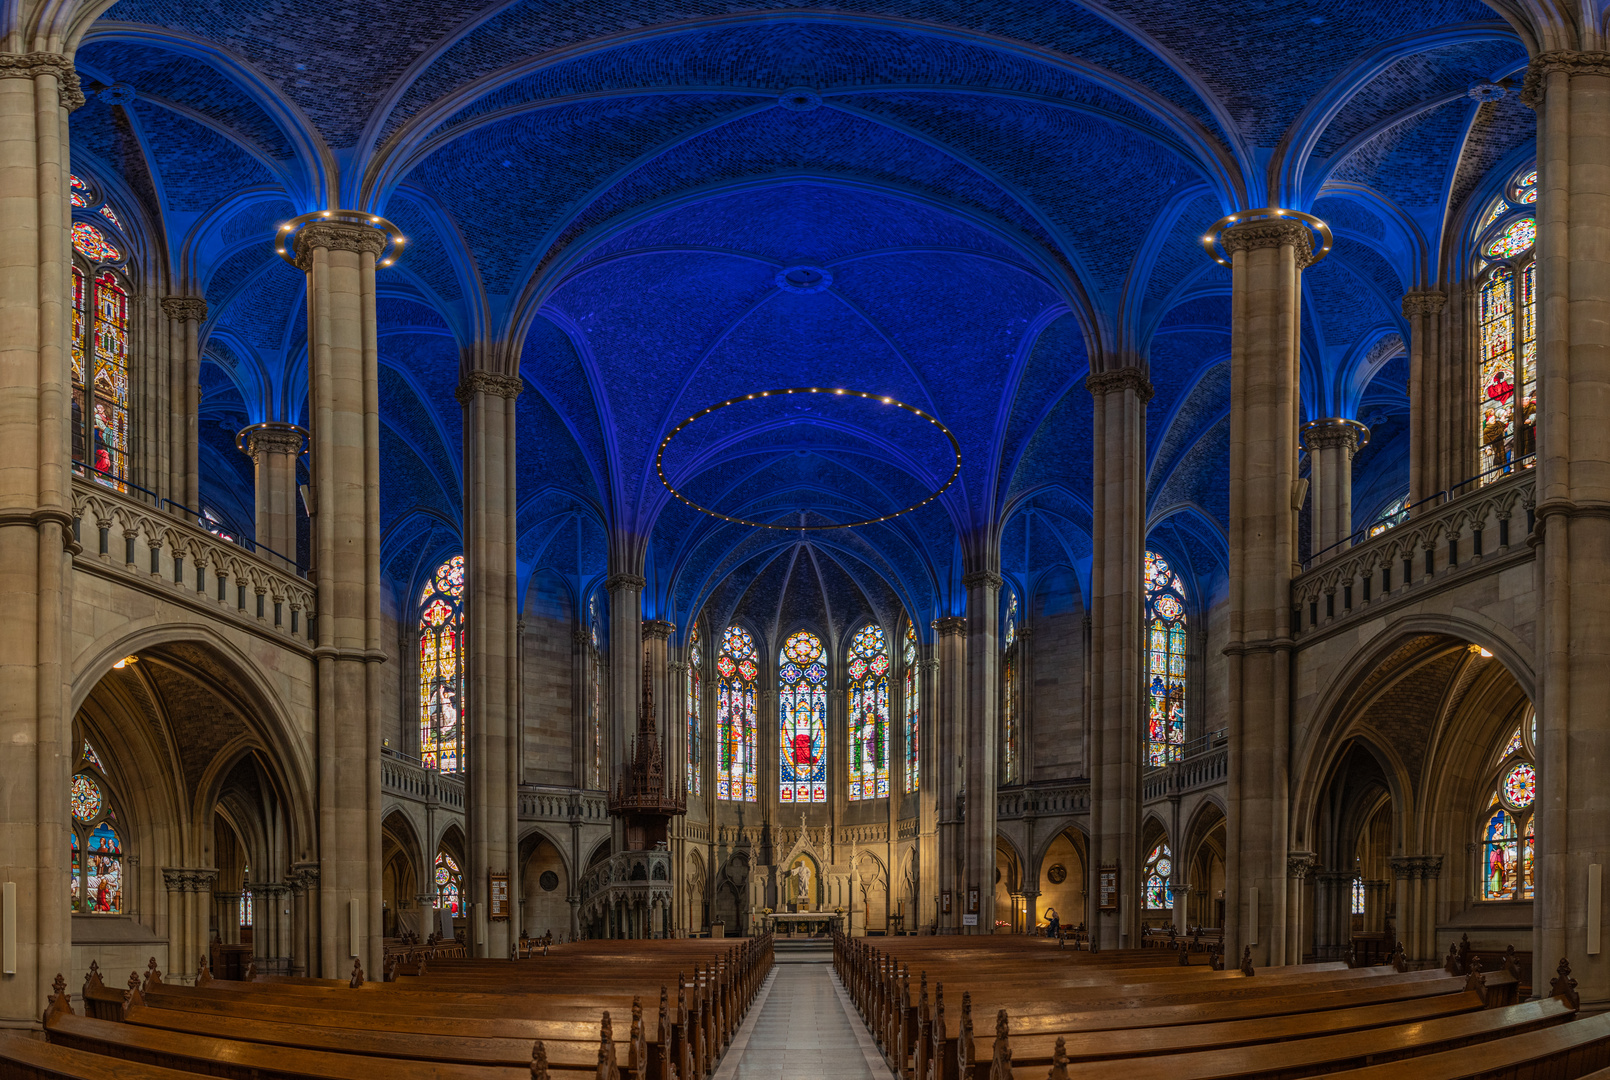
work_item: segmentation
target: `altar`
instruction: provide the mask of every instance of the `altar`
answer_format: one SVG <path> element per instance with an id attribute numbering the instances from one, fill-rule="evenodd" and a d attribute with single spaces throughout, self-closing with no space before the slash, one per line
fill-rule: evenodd
<path id="1" fill-rule="evenodd" d="M 778 912 L 766 915 L 771 932 L 783 936 L 806 936 L 815 937 L 824 936 L 834 931 L 842 931 L 843 915 L 830 911 L 801 911 L 797 912 Z"/>

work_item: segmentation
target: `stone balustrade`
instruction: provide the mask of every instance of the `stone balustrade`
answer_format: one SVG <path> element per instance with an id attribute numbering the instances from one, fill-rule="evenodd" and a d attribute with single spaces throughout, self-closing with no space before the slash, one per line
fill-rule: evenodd
<path id="1" fill-rule="evenodd" d="M 1088 780 L 1081 779 L 1000 789 L 997 794 L 997 820 L 1013 820 L 1031 816 L 1043 816 L 1086 813 L 1090 810 L 1090 785 Z"/>
<path id="2" fill-rule="evenodd" d="M 605 793 L 553 786 L 522 785 L 519 790 L 518 815 L 521 821 L 578 822 L 609 823 L 609 818 Z"/>
<path id="3" fill-rule="evenodd" d="M 73 483 L 74 566 L 76 570 L 102 573 L 109 578 L 270 635 L 282 641 L 307 648 L 316 642 L 314 586 L 230 540 L 94 481 L 75 476 Z"/>
<path id="4" fill-rule="evenodd" d="M 418 760 L 385 747 L 382 751 L 381 762 L 383 792 L 420 803 L 437 803 L 450 809 L 462 812 L 465 805 L 464 784 L 462 778 L 426 767 Z"/>
<path id="5" fill-rule="evenodd" d="M 1366 615 L 1374 616 L 1400 604 L 1533 557 L 1528 540 L 1534 525 L 1536 470 L 1527 469 L 1482 487 L 1384 531 L 1292 580 L 1292 628 L 1297 640 L 1320 634 Z"/>

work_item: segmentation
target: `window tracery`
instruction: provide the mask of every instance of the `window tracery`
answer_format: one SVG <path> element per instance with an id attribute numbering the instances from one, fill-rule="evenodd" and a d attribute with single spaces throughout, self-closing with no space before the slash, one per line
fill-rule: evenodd
<path id="1" fill-rule="evenodd" d="M 701 763 L 701 703 L 702 653 L 699 631 L 696 625 L 690 633 L 687 691 L 687 794 L 700 795 L 702 788 Z"/>
<path id="2" fill-rule="evenodd" d="M 850 679 L 848 699 L 849 755 L 849 799 L 855 801 L 886 797 L 889 793 L 889 655 L 882 627 L 869 625 L 858 631 L 852 640 L 849 652 L 848 674 Z"/>
<path id="3" fill-rule="evenodd" d="M 920 785 L 920 731 L 921 721 L 920 680 L 918 670 L 918 646 L 914 626 L 908 622 L 905 633 L 902 658 L 905 753 L 904 792 L 908 794 L 918 792 Z"/>
<path id="4" fill-rule="evenodd" d="M 72 453 L 76 471 L 122 491 L 129 477 L 130 421 L 130 345 L 128 244 L 121 238 L 122 220 L 87 181 L 75 175 L 69 179 L 75 216 L 70 235 L 74 254 L 71 277 Z M 93 212 L 99 223 L 83 219 Z"/>
<path id="5" fill-rule="evenodd" d="M 1479 265 L 1478 307 L 1480 466 L 1483 482 L 1491 482 L 1526 464 L 1535 447 L 1536 383 L 1536 267 L 1534 252 L 1537 233 L 1536 218 L 1530 214 L 1511 214 L 1536 200 L 1537 170 L 1529 168 L 1518 175 L 1508 188 L 1509 201 L 1502 200 L 1480 228 L 1479 253 L 1489 261 Z"/>
<path id="6" fill-rule="evenodd" d="M 824 646 L 817 635 L 803 630 L 790 634 L 779 654 L 778 682 L 780 747 L 779 760 L 779 800 L 785 803 L 826 803 L 826 739 L 827 669 Z"/>
<path id="7" fill-rule="evenodd" d="M 98 756 L 85 740 L 79 767 L 70 784 L 70 911 L 82 914 L 124 914 L 123 889 L 123 844 L 117 828 L 117 816 L 106 795 L 106 779 Z"/>
<path id="8" fill-rule="evenodd" d="M 463 768 L 464 661 L 466 657 L 462 601 L 465 580 L 463 556 L 455 556 L 440 565 L 425 586 L 420 597 L 420 755 L 425 766 L 454 774 Z"/>
<path id="9" fill-rule="evenodd" d="M 717 662 L 717 755 L 716 797 L 722 800 L 755 802 L 757 797 L 756 752 L 756 695 L 759 670 L 752 638 L 742 627 L 729 626 L 724 633 Z"/>
<path id="10" fill-rule="evenodd" d="M 1537 778 L 1532 741 L 1535 737 L 1535 714 L 1531 714 L 1515 727 L 1499 753 L 1485 809 L 1479 820 L 1480 869 L 1480 896 L 1482 900 L 1530 900 L 1534 897 L 1535 807 L 1537 796 Z"/>
<path id="11" fill-rule="evenodd" d="M 1149 708 L 1148 763 L 1152 766 L 1166 765 L 1182 756 L 1185 739 L 1187 673 L 1187 620 L 1183 585 L 1178 576 L 1161 556 L 1148 550 L 1145 557 L 1145 596 L 1148 637 L 1147 659 Z"/>
<path id="12" fill-rule="evenodd" d="M 1407 494 L 1391 503 L 1378 514 L 1375 520 L 1368 528 L 1368 536 L 1372 538 L 1408 520 L 1409 512 L 1409 498 Z"/>
<path id="13" fill-rule="evenodd" d="M 1150 910 L 1170 909 L 1173 905 L 1171 878 L 1172 868 L 1172 857 L 1167 841 L 1159 841 L 1149 853 L 1143 871 L 1143 894 L 1145 907 Z"/>
<path id="14" fill-rule="evenodd" d="M 251 876 L 250 865 L 244 865 L 242 878 L 243 884 L 239 907 L 239 926 L 248 927 L 252 926 L 254 921 L 253 896 L 250 888 Z"/>

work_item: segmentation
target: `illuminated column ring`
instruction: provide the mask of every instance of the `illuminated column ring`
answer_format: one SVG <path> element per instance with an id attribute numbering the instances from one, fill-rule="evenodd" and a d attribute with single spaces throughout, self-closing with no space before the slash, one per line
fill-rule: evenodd
<path id="1" fill-rule="evenodd" d="M 1204 248 L 1210 257 L 1225 267 L 1232 267 L 1232 262 L 1221 242 L 1223 234 L 1234 227 L 1255 224 L 1278 226 L 1306 227 L 1311 233 L 1307 262 L 1299 261 L 1299 266 L 1310 266 L 1322 259 L 1334 245 L 1333 236 L 1328 224 L 1314 215 L 1298 211 L 1278 208 L 1257 208 L 1230 214 L 1214 223 L 1202 238 Z"/>
<path id="2" fill-rule="evenodd" d="M 376 266 L 380 268 L 391 266 L 402 256 L 405 239 L 398 227 L 385 218 L 361 211 L 335 209 L 308 213 L 281 223 L 275 237 L 275 252 L 289 264 L 296 266 L 294 238 L 306 226 L 318 223 L 368 228 L 381 232 L 385 237 L 385 245 L 376 261 Z"/>

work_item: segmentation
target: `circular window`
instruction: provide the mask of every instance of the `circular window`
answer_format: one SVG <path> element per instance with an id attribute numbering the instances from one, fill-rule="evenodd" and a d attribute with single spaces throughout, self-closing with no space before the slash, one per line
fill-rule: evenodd
<path id="1" fill-rule="evenodd" d="M 1534 767 L 1530 763 L 1520 762 L 1513 766 L 1505 778 L 1503 787 L 1505 798 L 1515 809 L 1526 809 L 1532 804 L 1535 798 L 1536 779 Z"/>
<path id="2" fill-rule="evenodd" d="M 1055 864 L 1048 869 L 1047 877 L 1051 884 L 1060 885 L 1065 882 L 1068 877 L 1066 868 L 1060 864 Z"/>
<path id="3" fill-rule="evenodd" d="M 539 885 L 545 891 L 553 891 L 558 888 L 559 880 L 557 874 L 553 871 L 549 870 L 542 872 L 539 878 Z"/>
<path id="4" fill-rule="evenodd" d="M 70 801 L 74 818 L 81 822 L 87 822 L 93 819 L 99 812 L 104 801 L 98 785 L 90 777 L 81 774 L 75 776 L 72 781 Z"/>

